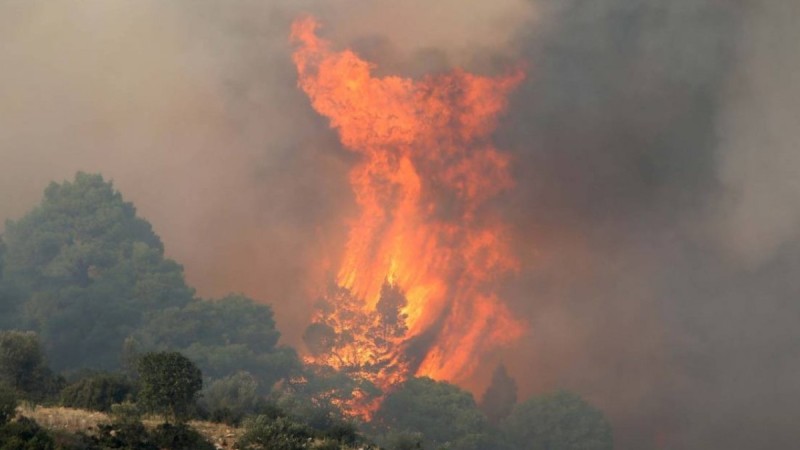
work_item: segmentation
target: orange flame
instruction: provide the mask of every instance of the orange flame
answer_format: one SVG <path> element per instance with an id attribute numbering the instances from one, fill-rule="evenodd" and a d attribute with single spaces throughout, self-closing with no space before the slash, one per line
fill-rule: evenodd
<path id="1" fill-rule="evenodd" d="M 457 382 L 470 376 L 483 352 L 521 336 L 523 327 L 492 292 L 492 283 L 518 266 L 509 248 L 502 224 L 485 209 L 486 201 L 512 186 L 508 158 L 489 142 L 499 114 L 505 109 L 509 92 L 525 77 L 521 70 L 496 78 L 479 76 L 460 70 L 416 80 L 393 76 L 378 78 L 371 74 L 372 65 L 349 50 L 334 52 L 329 42 L 316 37 L 317 22 L 312 18 L 303 18 L 293 23 L 292 40 L 297 46 L 293 58 L 299 74 L 299 87 L 308 95 L 315 110 L 329 119 L 345 147 L 361 156 L 349 178 L 361 213 L 353 222 L 336 282 L 357 301 L 352 305 L 340 299 L 332 329 L 355 335 L 336 357 L 312 357 L 311 362 L 321 362 L 337 367 L 385 361 L 387 367 L 368 379 L 385 389 L 413 374 Z M 402 334 L 387 338 L 390 347 L 384 351 L 368 346 L 362 322 L 372 320 L 385 286 L 394 287 L 405 295 Z"/>

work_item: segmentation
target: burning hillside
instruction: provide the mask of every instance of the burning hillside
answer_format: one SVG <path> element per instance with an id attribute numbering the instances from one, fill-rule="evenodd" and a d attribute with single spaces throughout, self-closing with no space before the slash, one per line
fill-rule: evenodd
<path id="1" fill-rule="evenodd" d="M 499 278 L 516 270 L 518 264 L 507 242 L 504 224 L 486 209 L 487 202 L 514 185 L 509 173 L 509 158 L 489 142 L 498 116 L 504 111 L 507 96 L 523 78 L 521 70 L 496 78 L 475 75 L 461 70 L 416 80 L 392 76 L 380 78 L 370 74 L 373 66 L 351 51 L 334 51 L 330 43 L 316 36 L 317 23 L 310 17 L 294 22 L 291 38 L 297 47 L 293 57 L 299 76 L 299 85 L 308 96 L 315 110 L 329 119 L 344 147 L 360 156 L 349 177 L 359 210 L 358 217 L 353 218 L 345 250 L 334 285 L 330 287 L 304 337 L 311 353 L 309 361 L 348 371 L 385 389 L 413 374 L 457 382 L 470 375 L 481 353 L 521 336 L 524 327 L 511 314 L 492 289 Z"/>

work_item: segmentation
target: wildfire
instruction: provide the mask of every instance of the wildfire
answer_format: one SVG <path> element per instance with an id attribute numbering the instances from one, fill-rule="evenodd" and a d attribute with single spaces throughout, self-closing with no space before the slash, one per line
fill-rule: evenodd
<path id="1" fill-rule="evenodd" d="M 498 278 L 517 269 L 517 262 L 506 240 L 503 224 L 485 209 L 487 201 L 512 186 L 508 158 L 489 142 L 499 114 L 505 109 L 508 95 L 525 75 L 519 70 L 502 77 L 483 77 L 460 70 L 416 80 L 392 76 L 375 78 L 371 73 L 372 65 L 350 50 L 335 51 L 314 33 L 318 26 L 313 17 L 295 21 L 291 40 L 297 45 L 293 57 L 299 76 L 299 87 L 308 95 L 315 110 L 329 119 L 344 146 L 361 157 L 351 171 L 350 181 L 360 213 L 353 221 L 335 284 L 330 287 L 305 338 L 312 354 L 308 360 L 355 373 L 385 389 L 413 374 L 457 382 L 469 376 L 483 352 L 519 337 L 523 328 L 491 290 Z"/>

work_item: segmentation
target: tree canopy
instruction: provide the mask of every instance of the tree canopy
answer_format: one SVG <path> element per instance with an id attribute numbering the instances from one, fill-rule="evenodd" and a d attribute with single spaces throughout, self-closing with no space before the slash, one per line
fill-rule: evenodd
<path id="1" fill-rule="evenodd" d="M 421 433 L 426 448 L 438 448 L 444 446 L 454 449 L 470 449 L 489 448 L 487 423 L 470 393 L 446 382 L 435 381 L 426 377 L 409 379 L 394 392 L 388 395 L 375 416 L 375 422 L 383 429 L 398 432 Z"/>
<path id="2" fill-rule="evenodd" d="M 241 371 L 246 371 L 256 376 L 261 394 L 268 392 L 275 382 L 299 370 L 300 362 L 295 352 L 289 348 L 276 346 L 280 335 L 276 328 L 272 309 L 267 305 L 261 305 L 241 295 L 232 295 L 216 301 L 193 300 L 181 308 L 175 307 L 156 312 L 147 323 L 133 335 L 137 344 L 147 350 L 163 350 L 170 349 L 179 351 L 195 361 L 207 377 L 218 380 Z"/>
<path id="3" fill-rule="evenodd" d="M 11 388 L 0 382 L 0 426 L 5 424 L 16 415 L 16 410 L 18 403 L 18 398 L 15 391 Z"/>
<path id="4" fill-rule="evenodd" d="M 44 368 L 44 358 L 38 338 L 35 333 L 18 331 L 5 331 L 0 333 L 0 381 L 22 392 L 32 390 L 31 384 L 36 377 L 36 373 Z"/>
<path id="5" fill-rule="evenodd" d="M 202 387 L 202 373 L 192 361 L 177 352 L 154 352 L 143 355 L 139 361 L 138 368 L 140 383 L 139 401 L 150 411 L 162 414 L 167 420 L 171 418 L 179 422 L 186 420 L 195 406 L 198 395 Z"/>
<path id="6" fill-rule="evenodd" d="M 18 221 L 8 221 L 3 239 L 6 249 L 3 256 L 4 287 L 0 293 L 10 297 L 12 292 L 28 301 L 18 313 L 23 326 L 39 331 L 43 338 L 52 364 L 57 369 L 74 369 L 84 367 L 115 368 L 119 366 L 119 352 L 125 337 L 140 325 L 147 311 L 174 306 L 183 306 L 193 298 L 193 291 L 185 284 L 181 266 L 165 257 L 162 243 L 148 222 L 138 217 L 132 204 L 123 200 L 122 195 L 99 175 L 78 173 L 73 182 L 53 183 L 46 189 L 42 203 Z"/>
<path id="7" fill-rule="evenodd" d="M 333 284 L 303 337 L 311 355 L 304 365 L 293 348 L 281 345 L 272 308 L 239 294 L 215 300 L 198 299 L 187 285 L 180 265 L 164 256 L 164 247 L 150 225 L 102 176 L 78 173 L 73 181 L 50 184 L 40 205 L 17 221 L 9 221 L 0 240 L 0 423 L 0 441 L 13 442 L 12 448 L 38 440 L 46 449 L 55 445 L 49 434 L 30 420 L 19 417 L 9 422 L 18 398 L 112 412 L 116 422 L 100 427 L 96 436 L 86 437 L 96 447 L 153 449 L 162 442 L 183 442 L 187 448 L 205 448 L 204 439 L 183 423 L 191 414 L 231 424 L 246 423 L 247 431 L 241 441 L 242 448 L 350 448 L 360 442 L 371 448 L 342 407 L 356 398 L 364 405 L 382 403 L 364 429 L 388 449 L 515 450 L 606 450 L 612 448 L 611 430 L 602 413 L 574 394 L 563 392 L 545 395 L 517 404 L 517 385 L 502 365 L 498 367 L 478 407 L 471 394 L 450 383 L 414 377 L 384 393 L 363 372 L 376 373 L 393 363 L 395 338 L 405 332 L 405 293 L 387 283 L 383 286 L 374 314 L 362 316 L 353 327 L 341 324 L 361 303 L 348 289 Z M 180 423 L 147 430 L 139 421 L 145 409 Z M 355 346 L 369 351 L 378 358 L 367 361 L 347 350 Z M 74 381 L 69 386 L 48 367 L 48 363 Z M 205 380 L 205 401 L 195 408 Z"/>
<path id="8" fill-rule="evenodd" d="M 576 394 L 564 391 L 559 391 L 554 393 L 532 398 L 516 406 L 512 412 L 502 425 L 503 430 L 512 444 L 512 448 L 524 450 L 611 450 L 613 446 L 612 432 L 609 424 L 601 411 L 589 404 Z"/>
<path id="9" fill-rule="evenodd" d="M 239 423 L 246 415 L 256 411 L 263 401 L 258 394 L 258 382 L 255 376 L 247 372 L 240 372 L 215 381 L 203 391 L 201 402 L 212 418 L 217 420 L 235 424 Z"/>
<path id="10" fill-rule="evenodd" d="M 109 412 L 113 404 L 122 403 L 134 390 L 133 383 L 120 374 L 98 373 L 80 379 L 65 387 L 61 393 L 61 402 L 64 406 L 98 411 Z"/>
<path id="11" fill-rule="evenodd" d="M 279 336 L 271 307 L 240 295 L 230 295 L 214 302 L 197 299 L 185 282 L 181 266 L 164 257 L 163 244 L 147 221 L 137 216 L 135 207 L 125 200 L 112 184 L 98 175 L 78 173 L 72 181 L 51 184 L 46 190 L 41 204 L 19 220 L 7 222 L 0 248 L 0 329 L 21 328 L 35 331 L 40 338 L 49 363 L 55 370 L 75 373 L 83 369 L 113 371 L 120 368 L 135 369 L 137 355 L 150 351 L 180 351 L 196 363 L 211 382 L 243 371 L 251 373 L 256 381 L 258 395 L 268 394 L 277 381 L 301 372 L 301 364 L 294 349 L 278 345 Z M 73 385 L 68 392 L 70 400 L 100 395 L 95 380 Z"/>
<path id="12" fill-rule="evenodd" d="M 45 363 L 45 359 L 38 336 L 34 332 L 12 331 L 0 331 L 0 382 L 12 388 L 19 394 L 30 400 L 36 400 L 59 390 L 61 381 L 56 377 Z"/>
<path id="13" fill-rule="evenodd" d="M 492 424 L 496 424 L 509 415 L 517 401 L 517 386 L 515 381 L 508 373 L 504 365 L 501 364 L 495 369 L 489 386 L 482 396 L 480 404 L 481 409 Z"/>

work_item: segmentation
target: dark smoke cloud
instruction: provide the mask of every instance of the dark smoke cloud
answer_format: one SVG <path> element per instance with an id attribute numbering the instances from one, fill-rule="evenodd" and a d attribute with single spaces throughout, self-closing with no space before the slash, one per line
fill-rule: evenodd
<path id="1" fill-rule="evenodd" d="M 619 448 L 778 448 L 795 446 L 800 434 L 787 418 L 800 413 L 800 363 L 796 272 L 800 259 L 797 220 L 798 133 L 787 124 L 798 116 L 797 83 L 789 82 L 800 62 L 796 52 L 798 7 L 785 2 L 746 3 L 703 0 L 660 2 L 609 0 L 548 2 L 539 27 L 522 32 L 517 43 L 520 54 L 532 61 L 531 79 L 515 98 L 498 140 L 516 155 L 518 187 L 505 209 L 518 228 L 518 242 L 529 236 L 525 270 L 509 294 L 518 310 L 532 321 L 532 330 L 525 345 L 526 361 L 508 357 L 513 372 L 523 377 L 522 386 L 534 391 L 560 386 L 578 390 L 600 404 L 613 416 Z"/>
<path id="2" fill-rule="evenodd" d="M 334 265 L 354 206 L 346 178 L 352 159 L 298 89 L 287 38 L 290 23 L 301 12 L 320 16 L 326 37 L 379 63 L 378 72 L 416 76 L 457 66 L 495 74 L 525 61 L 530 76 L 517 92 L 497 134 L 498 145 L 514 154 L 517 186 L 497 205 L 512 225 L 524 269 L 503 290 L 513 309 L 532 324 L 530 333 L 518 345 L 484 360 L 472 387 L 481 390 L 497 362 L 505 361 L 525 395 L 559 387 L 574 389 L 605 409 L 613 420 L 618 448 L 791 448 L 800 436 L 792 421 L 800 412 L 800 310 L 798 306 L 800 258 L 800 152 L 794 120 L 800 117 L 798 3 L 789 1 L 685 0 L 654 2 L 643 0 L 448 0 L 436 1 L 281 0 L 82 2 L 0 2 L 0 219 L 18 217 L 36 203 L 48 181 L 70 178 L 76 170 L 101 171 L 155 224 L 171 256 L 185 264 L 189 281 L 208 297 L 239 290 L 273 304 L 286 341 L 298 345 L 312 303 Z"/>

